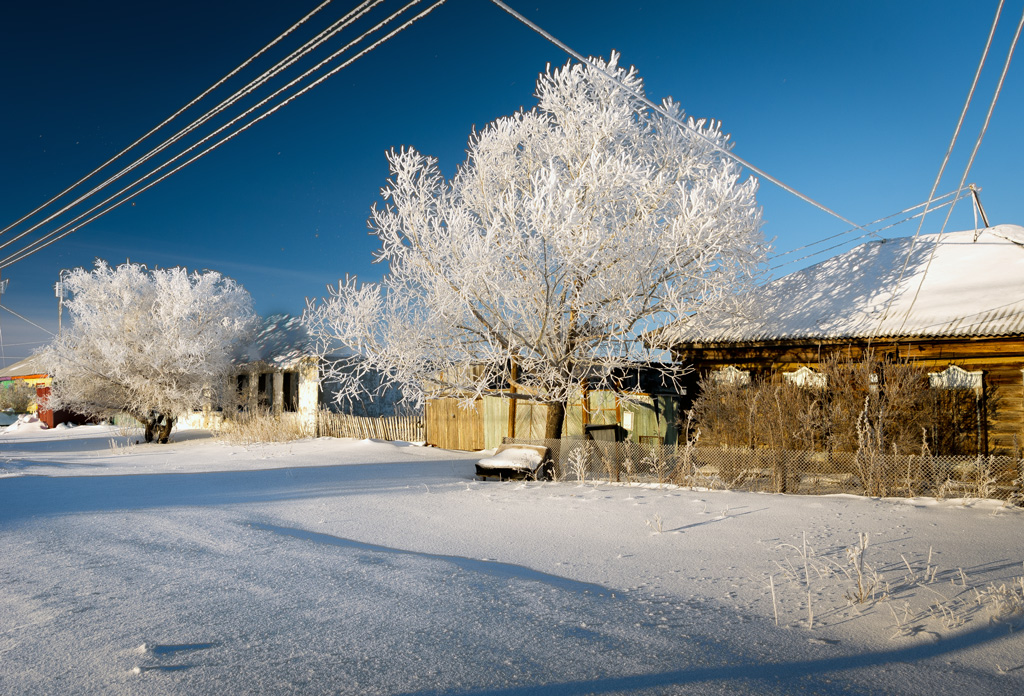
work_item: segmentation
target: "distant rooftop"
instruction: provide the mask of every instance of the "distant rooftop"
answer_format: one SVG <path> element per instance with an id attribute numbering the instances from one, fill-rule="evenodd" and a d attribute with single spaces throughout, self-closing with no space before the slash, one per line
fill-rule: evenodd
<path id="1" fill-rule="evenodd" d="M 37 356 L 34 355 L 0 369 L 0 378 L 5 379 L 15 377 L 21 377 L 40 374 L 48 374 L 46 370 Z"/>

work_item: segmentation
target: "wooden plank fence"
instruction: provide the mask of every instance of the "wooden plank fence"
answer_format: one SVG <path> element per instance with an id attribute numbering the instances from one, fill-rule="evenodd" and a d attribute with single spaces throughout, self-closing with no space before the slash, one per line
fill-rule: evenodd
<path id="1" fill-rule="evenodd" d="M 317 437 L 349 437 L 363 439 L 369 438 L 392 441 L 424 442 L 425 438 L 424 418 L 419 416 L 364 417 L 348 414 L 319 411 L 317 417 Z"/>
<path id="2" fill-rule="evenodd" d="M 427 425 L 428 444 L 441 448 L 469 451 L 475 451 L 485 448 L 483 400 L 475 401 L 468 405 L 460 398 L 438 398 L 427 400 L 425 407 L 425 418 Z"/>

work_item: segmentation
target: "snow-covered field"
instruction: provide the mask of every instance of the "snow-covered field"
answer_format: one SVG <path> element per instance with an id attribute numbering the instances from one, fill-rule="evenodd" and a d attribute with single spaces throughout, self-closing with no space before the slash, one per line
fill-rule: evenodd
<path id="1" fill-rule="evenodd" d="M 27 426 L 0 432 L 0 694 L 364 694 L 861 693 L 1024 694 L 1023 513 L 990 501 L 879 500 L 844 496 L 802 497 L 603 484 L 478 482 L 472 476 L 475 455 L 391 443 L 324 439 L 250 447 L 230 446 L 199 431 L 178 432 L 170 445 L 133 445 L 113 428 L 94 426 L 50 432 Z M 862 534 L 868 534 L 861 572 L 867 601 L 859 604 L 855 553 Z"/>

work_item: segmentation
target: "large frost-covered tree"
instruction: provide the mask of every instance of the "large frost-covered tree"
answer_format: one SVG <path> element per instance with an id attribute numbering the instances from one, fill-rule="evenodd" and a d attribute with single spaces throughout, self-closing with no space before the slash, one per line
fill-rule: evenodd
<path id="1" fill-rule="evenodd" d="M 126 412 L 144 425 L 146 441 L 166 442 L 177 416 L 202 406 L 206 398 L 215 398 L 230 372 L 234 346 L 250 334 L 255 322 L 251 298 L 243 288 L 230 279 L 211 271 L 188 273 L 184 268 L 150 269 L 143 265 L 127 263 L 114 268 L 99 260 L 92 272 L 79 268 L 65 274 L 61 284 L 70 297 L 66 302 L 72 325 L 60 333 L 40 355 L 54 380 L 48 406 L 98 417 L 109 417 Z"/>
<path id="2" fill-rule="evenodd" d="M 765 256 L 755 179 L 740 180 L 742 168 L 725 153 L 732 145 L 717 123 L 690 119 L 688 130 L 642 103 L 643 82 L 634 69 L 623 69 L 614 53 L 609 61 L 570 65 L 540 75 L 537 84 L 538 107 L 499 119 L 471 135 L 467 159 L 449 183 L 439 171 L 436 160 L 411 149 L 389 152 L 391 176 L 382 192 L 386 207 L 373 206 L 369 225 L 381 242 L 378 258 L 390 266 L 382 284 L 359 285 L 352 277 L 329 289 L 330 297 L 307 308 L 306 321 L 325 344 L 340 342 L 360 352 L 360 367 L 388 374 L 410 396 L 458 394 L 468 399 L 499 387 L 509 395 L 548 403 L 547 437 L 560 436 L 566 404 L 586 381 L 590 388 L 626 388 L 620 381 L 628 367 L 655 359 L 654 331 L 674 320 L 699 321 L 705 310 L 720 310 L 752 282 Z M 676 119 L 684 119 L 681 109 L 668 98 L 661 106 Z"/>

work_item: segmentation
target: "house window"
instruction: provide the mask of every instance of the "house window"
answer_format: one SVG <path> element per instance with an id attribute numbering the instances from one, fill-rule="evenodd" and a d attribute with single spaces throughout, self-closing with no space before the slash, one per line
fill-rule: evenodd
<path id="1" fill-rule="evenodd" d="M 283 411 L 288 412 L 294 412 L 298 410 L 298 372 L 283 372 Z"/>
<path id="2" fill-rule="evenodd" d="M 712 379 L 719 383 L 731 384 L 737 386 L 745 386 L 750 384 L 751 380 L 750 371 L 741 370 L 731 365 L 722 369 L 711 372 Z"/>
<path id="3" fill-rule="evenodd" d="M 929 373 L 930 387 L 938 389 L 956 389 L 971 390 L 980 396 L 983 385 L 983 371 L 970 372 L 951 364 L 945 371 L 936 373 Z"/>
<path id="4" fill-rule="evenodd" d="M 805 366 L 804 366 L 795 371 L 783 374 L 783 379 L 800 387 L 818 389 L 826 388 L 826 378 L 824 374 L 817 372 Z"/>
<path id="5" fill-rule="evenodd" d="M 604 390 L 587 392 L 586 397 L 587 425 L 611 425 L 620 423 L 621 411 L 621 405 L 615 393 Z"/>
<path id="6" fill-rule="evenodd" d="M 987 450 L 986 426 L 983 371 L 970 372 L 951 364 L 945 371 L 929 374 L 929 382 L 932 389 L 938 390 L 935 406 L 936 410 L 931 437 L 933 450 L 938 454 L 975 456 L 985 454 Z"/>

